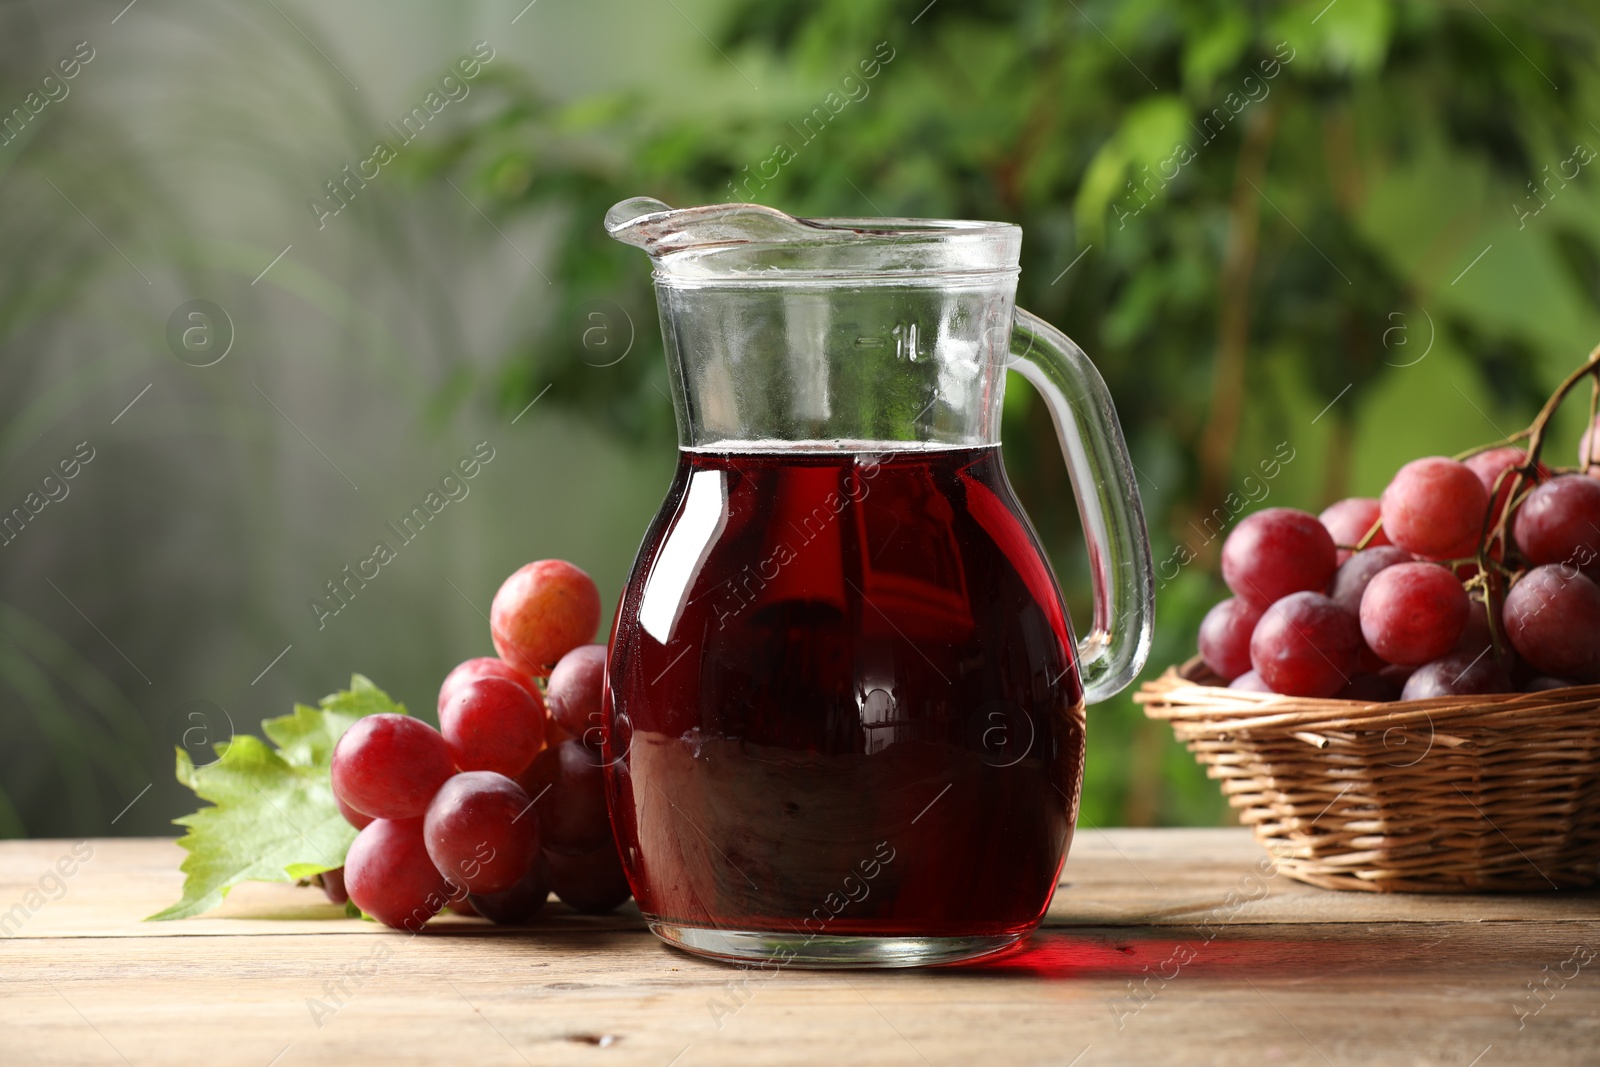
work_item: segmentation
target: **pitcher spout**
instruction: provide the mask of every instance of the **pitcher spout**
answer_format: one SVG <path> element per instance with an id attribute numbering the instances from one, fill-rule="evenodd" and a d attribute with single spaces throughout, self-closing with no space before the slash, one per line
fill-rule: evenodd
<path id="1" fill-rule="evenodd" d="M 658 279 L 675 278 L 698 282 L 713 278 L 891 279 L 918 276 L 929 278 L 982 274 L 1015 277 L 1022 233 L 1016 226 L 992 222 L 882 218 L 799 218 L 760 204 L 728 203 L 676 209 L 648 196 L 621 201 L 606 213 L 605 228 L 612 238 L 645 250 L 655 260 Z"/>
<path id="2" fill-rule="evenodd" d="M 762 205 L 746 203 L 732 203 L 677 209 L 650 197 L 634 197 L 614 205 L 605 215 L 605 228 L 613 239 L 641 248 L 656 258 L 682 253 L 756 244 L 764 245 L 847 238 L 854 232 L 819 225 Z"/>

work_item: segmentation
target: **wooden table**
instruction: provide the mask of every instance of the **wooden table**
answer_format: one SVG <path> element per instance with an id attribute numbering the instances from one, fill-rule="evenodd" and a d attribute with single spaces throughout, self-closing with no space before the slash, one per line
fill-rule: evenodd
<path id="1" fill-rule="evenodd" d="M 180 851 L 168 840 L 102 840 L 62 889 L 45 876 L 72 842 L 0 843 L 0 909 L 53 894 L 0 944 L 0 1064 L 282 1064 L 668 1065 L 800 1063 L 897 1065 L 1296 1064 L 1433 1064 L 1457 1066 L 1600 1064 L 1600 893 L 1470 897 L 1387 896 L 1320 891 L 1275 875 L 1245 830 L 1081 830 L 1044 926 L 1024 950 L 988 965 L 885 972 L 742 971 L 684 956 L 655 941 L 631 906 L 605 919 L 584 918 L 554 903 L 539 927 L 513 931 L 447 916 L 415 938 L 342 917 L 312 888 L 244 886 L 213 916 L 157 925 L 138 921 L 178 897 Z"/>

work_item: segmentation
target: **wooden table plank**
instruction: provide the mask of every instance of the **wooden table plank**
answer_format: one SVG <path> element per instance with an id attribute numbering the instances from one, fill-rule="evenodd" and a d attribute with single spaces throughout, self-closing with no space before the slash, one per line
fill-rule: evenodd
<path id="1" fill-rule="evenodd" d="M 1266 855 L 1247 833 L 1232 829 L 1100 831 L 1080 828 L 1045 925 L 1192 925 L 1217 911 L 1216 920 L 1256 922 L 1565 921 L 1600 916 L 1600 893 L 1464 896 L 1330 892 L 1277 876 L 1261 876 L 1261 864 Z M 67 884 L 65 895 L 32 915 L 16 932 L 20 937 L 236 935 L 340 932 L 379 934 L 372 924 L 330 919 L 340 913 L 316 893 L 284 886 L 248 884 L 235 891 L 222 908 L 198 919 L 145 925 L 135 921 L 177 900 L 183 882 L 177 868 L 183 854 L 173 842 L 108 839 L 88 842 L 95 854 Z M 71 854 L 72 841 L 6 841 L 0 848 L 0 902 L 17 902 L 63 857 Z M 483 926 L 446 916 L 436 922 Z M 616 926 L 623 919 L 588 920 Z"/>
<path id="2" fill-rule="evenodd" d="M 1594 1064 L 1600 1044 L 1600 954 L 1578 966 L 1575 946 L 1600 953 L 1600 894 L 1499 897 L 1408 897 L 1324 892 L 1258 870 L 1261 853 L 1244 831 L 1081 831 L 1045 928 L 1020 952 L 988 965 L 894 972 L 741 971 L 674 953 L 649 936 L 633 908 L 596 920 L 552 905 L 549 920 L 517 932 L 450 917 L 416 938 L 336 917 L 313 890 L 254 885 L 239 889 L 219 916 L 158 925 L 136 921 L 175 899 L 180 882 L 171 841 L 93 841 L 94 856 L 0 948 L 0 1064 L 311 1063 L 636 1064 L 655 1067 L 724 1063 L 1021 1064 L 1220 1063 Z M 0 909 L 20 900 L 71 843 L 30 841 L 0 844 Z"/>

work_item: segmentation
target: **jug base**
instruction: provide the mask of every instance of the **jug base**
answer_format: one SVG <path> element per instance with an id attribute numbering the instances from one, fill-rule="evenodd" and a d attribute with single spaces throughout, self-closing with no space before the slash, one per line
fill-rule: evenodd
<path id="1" fill-rule="evenodd" d="M 741 964 L 772 964 L 803 969 L 904 968 L 971 960 L 1007 950 L 1026 937 L 1028 932 L 991 935 L 937 937 L 899 936 L 803 936 L 794 932 L 747 931 L 685 925 L 651 919 L 650 930 L 669 945 L 700 957 Z"/>

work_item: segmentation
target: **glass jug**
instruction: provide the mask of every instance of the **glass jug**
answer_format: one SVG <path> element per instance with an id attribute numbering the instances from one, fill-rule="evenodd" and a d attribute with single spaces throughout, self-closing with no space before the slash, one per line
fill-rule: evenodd
<path id="1" fill-rule="evenodd" d="M 1071 339 L 1014 305 L 1022 231 L 1005 223 L 895 219 L 798 219 L 759 205 L 729 204 L 678 210 L 644 197 L 617 204 L 605 218 L 609 235 L 651 254 L 679 436 L 678 473 L 637 557 L 613 627 L 605 696 L 607 793 L 625 868 L 638 904 L 657 936 L 689 952 L 725 960 L 815 966 L 908 966 L 976 957 L 1011 946 L 1038 925 L 1054 891 L 1075 823 L 1084 755 L 1084 707 L 1126 687 L 1148 656 L 1153 604 L 1150 555 L 1139 498 L 1119 425 L 1100 375 Z M 1089 636 L 1076 642 L 1052 572 L 1008 482 L 998 445 L 1006 369 L 1025 376 L 1048 401 L 1076 492 L 1093 573 L 1094 617 Z"/>

